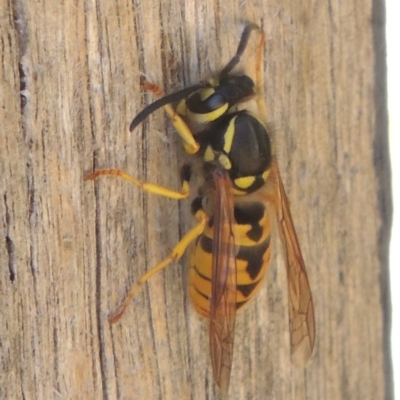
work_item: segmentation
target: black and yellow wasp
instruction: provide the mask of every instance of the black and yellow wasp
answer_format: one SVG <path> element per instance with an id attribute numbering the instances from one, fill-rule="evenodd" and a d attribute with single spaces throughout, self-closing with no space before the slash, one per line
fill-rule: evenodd
<path id="1" fill-rule="evenodd" d="M 289 304 L 289 320 L 292 362 L 302 366 L 309 358 L 313 350 L 315 338 L 314 308 L 306 271 L 278 167 L 265 126 L 265 106 L 261 97 L 262 87 L 262 59 L 264 35 L 256 24 L 246 24 L 236 54 L 222 70 L 217 77 L 165 96 L 158 86 L 148 83 L 144 84 L 145 89 L 152 91 L 160 98 L 140 112 L 129 126 L 131 131 L 148 116 L 159 108 L 164 108 L 182 139 L 185 150 L 202 158 L 204 167 L 204 183 L 192 205 L 192 212 L 199 223 L 185 235 L 166 258 L 138 280 L 127 295 L 122 305 L 108 318 L 112 324 L 119 319 L 138 290 L 151 276 L 182 256 L 189 245 L 194 242 L 190 257 L 189 290 L 196 311 L 210 320 L 209 334 L 211 358 L 215 380 L 223 392 L 228 391 L 232 361 L 236 311 L 254 295 L 268 267 L 270 260 L 271 227 L 269 210 L 273 210 L 286 252 Z M 147 192 L 177 199 L 186 199 L 189 194 L 190 167 L 185 166 L 182 170 L 182 190 L 178 192 L 158 185 L 142 182 L 120 170 L 112 169 L 98 170 L 89 175 L 87 179 L 93 179 L 101 175 L 116 175 L 132 182 Z M 254 54 L 253 78 L 247 74 L 231 73 L 241 60 L 253 32 L 257 32 L 260 39 Z M 256 105 L 250 110 L 250 101 Z"/>

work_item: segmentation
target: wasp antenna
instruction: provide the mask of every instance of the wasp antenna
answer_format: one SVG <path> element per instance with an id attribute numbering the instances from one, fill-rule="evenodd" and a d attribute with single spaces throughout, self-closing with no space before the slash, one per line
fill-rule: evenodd
<path id="1" fill-rule="evenodd" d="M 140 112 L 136 116 L 131 123 L 129 129 L 131 132 L 145 119 L 151 114 L 160 108 L 166 105 L 174 102 L 179 101 L 187 97 L 194 92 L 200 89 L 211 86 L 208 82 L 201 82 L 197 84 L 183 89 L 173 93 L 165 96 L 157 100 L 145 108 Z"/>
<path id="2" fill-rule="evenodd" d="M 230 73 L 235 66 L 239 63 L 240 59 L 244 52 L 248 43 L 249 38 L 252 31 L 254 30 L 258 30 L 260 29 L 258 25 L 254 23 L 248 23 L 245 27 L 242 34 L 241 39 L 239 44 L 235 55 L 223 69 L 220 74 L 220 77 L 224 77 Z"/>

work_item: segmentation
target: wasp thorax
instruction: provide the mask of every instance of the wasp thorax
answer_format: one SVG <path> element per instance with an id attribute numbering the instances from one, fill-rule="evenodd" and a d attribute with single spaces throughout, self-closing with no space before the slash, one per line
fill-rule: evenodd
<path id="1" fill-rule="evenodd" d="M 232 180 L 237 189 L 249 194 L 263 185 L 268 177 L 268 173 L 271 163 L 272 154 L 270 141 L 264 125 L 255 117 L 247 111 L 239 111 L 220 118 L 218 122 L 213 124 L 212 128 L 207 131 L 207 142 L 205 146 L 204 157 L 204 162 L 217 164 L 229 173 Z"/>

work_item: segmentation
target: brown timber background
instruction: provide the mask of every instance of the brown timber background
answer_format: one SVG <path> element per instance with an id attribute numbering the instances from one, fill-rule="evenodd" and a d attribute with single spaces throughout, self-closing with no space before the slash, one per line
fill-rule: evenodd
<path id="1" fill-rule="evenodd" d="M 149 281 L 119 324 L 110 327 L 105 318 L 135 280 L 164 256 L 193 224 L 189 204 L 146 194 L 124 181 L 108 177 L 85 183 L 84 173 L 96 167 L 119 167 L 142 179 L 178 189 L 182 152 L 179 140 L 161 111 L 131 134 L 127 128 L 133 116 L 153 98 L 143 93 L 139 83 L 142 73 L 171 92 L 205 78 L 222 67 L 235 52 L 244 20 L 258 23 L 266 33 L 265 56 L 265 98 L 276 139 L 280 165 L 306 263 L 315 302 L 317 337 L 314 355 L 305 369 L 297 369 L 290 364 L 287 318 L 286 274 L 281 253 L 277 251 L 262 291 L 238 317 L 230 399 L 389 399 L 393 398 L 389 342 L 390 315 L 387 256 L 391 214 L 385 82 L 384 1 L 372 0 L 293 1 L 283 0 L 226 1 L 116 0 L 56 1 L 0 0 L 0 147 L 0 205 L 1 227 L 0 275 L 0 399 L 218 399 L 209 362 L 207 324 L 196 315 L 188 301 L 186 257 Z"/>

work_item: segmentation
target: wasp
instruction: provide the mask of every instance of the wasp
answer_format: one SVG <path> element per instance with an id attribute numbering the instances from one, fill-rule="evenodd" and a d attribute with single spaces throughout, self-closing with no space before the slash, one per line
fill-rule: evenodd
<path id="1" fill-rule="evenodd" d="M 271 249 L 271 216 L 276 219 L 279 232 L 285 250 L 288 285 L 290 342 L 292 363 L 303 366 L 312 354 L 315 340 L 314 308 L 308 278 L 286 195 L 265 122 L 265 105 L 260 94 L 262 90 L 262 58 L 264 35 L 257 25 L 250 23 L 245 26 L 235 55 L 216 77 L 167 95 L 156 85 L 145 82 L 144 87 L 160 98 L 142 110 L 131 123 L 130 130 L 134 130 L 144 119 L 161 107 L 165 110 L 182 139 L 185 151 L 202 159 L 204 182 L 192 204 L 192 212 L 198 224 L 186 234 L 173 249 L 167 258 L 143 275 L 133 286 L 120 306 L 108 316 L 111 323 L 118 321 L 141 286 L 152 276 L 183 255 L 190 244 L 194 242 L 190 255 L 189 292 L 196 311 L 209 320 L 209 337 L 211 361 L 215 380 L 222 392 L 228 392 L 232 363 L 236 312 L 254 296 L 269 266 Z M 189 196 L 190 166 L 184 165 L 181 173 L 182 187 L 180 191 L 141 181 L 119 169 L 99 169 L 90 174 L 88 180 L 103 175 L 116 175 L 133 183 L 145 191 L 175 199 L 184 199 Z M 261 38 L 255 51 L 254 66 L 250 73 L 232 72 L 239 63 L 245 52 L 250 37 L 256 30 Z M 255 100 L 255 108 L 248 105 Z"/>

